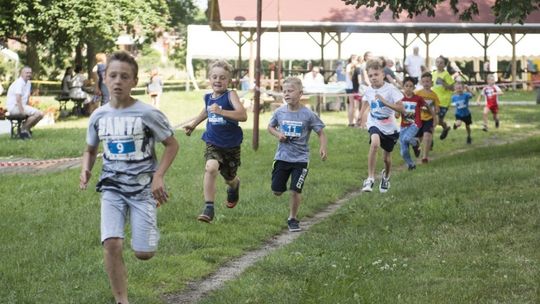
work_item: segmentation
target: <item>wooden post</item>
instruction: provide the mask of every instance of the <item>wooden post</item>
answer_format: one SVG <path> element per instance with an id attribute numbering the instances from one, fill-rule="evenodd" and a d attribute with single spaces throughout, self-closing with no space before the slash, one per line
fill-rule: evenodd
<path id="1" fill-rule="evenodd" d="M 257 151 L 259 144 L 259 129 L 260 95 L 260 88 L 261 66 L 260 56 L 261 44 L 261 32 L 262 10 L 262 0 L 257 0 L 257 46 L 256 53 L 255 74 L 255 78 L 256 84 L 254 98 L 254 115 L 253 136 L 252 148 Z"/>

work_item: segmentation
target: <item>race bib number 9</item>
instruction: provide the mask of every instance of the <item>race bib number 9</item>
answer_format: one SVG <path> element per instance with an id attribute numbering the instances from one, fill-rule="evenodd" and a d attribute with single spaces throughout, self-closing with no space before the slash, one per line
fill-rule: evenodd
<path id="1" fill-rule="evenodd" d="M 110 153 L 113 154 L 127 154 L 135 152 L 135 144 L 133 140 L 128 140 L 130 141 L 111 141 L 107 143 L 108 148 Z"/>
<path id="2" fill-rule="evenodd" d="M 296 121 L 283 121 L 282 125 L 281 126 L 281 130 L 284 135 L 288 137 L 300 137 L 302 134 L 303 129 L 302 122 Z"/>

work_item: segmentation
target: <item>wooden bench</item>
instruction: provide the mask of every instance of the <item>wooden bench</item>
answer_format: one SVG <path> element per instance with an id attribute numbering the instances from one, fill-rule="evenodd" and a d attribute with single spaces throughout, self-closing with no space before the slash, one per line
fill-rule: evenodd
<path id="1" fill-rule="evenodd" d="M 22 114 L 8 114 L 10 115 L 6 115 L 6 119 L 10 121 L 11 127 L 11 138 L 14 139 L 20 138 L 21 129 L 22 125 L 26 122 L 26 120 L 28 117 L 28 115 Z"/>

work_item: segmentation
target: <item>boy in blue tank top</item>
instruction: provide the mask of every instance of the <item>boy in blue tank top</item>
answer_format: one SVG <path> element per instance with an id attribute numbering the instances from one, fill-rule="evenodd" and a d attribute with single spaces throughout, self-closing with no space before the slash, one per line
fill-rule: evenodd
<path id="1" fill-rule="evenodd" d="M 239 200 L 239 191 L 240 181 L 237 175 L 237 170 L 241 163 L 240 158 L 240 148 L 243 138 L 243 132 L 238 122 L 247 120 L 247 113 L 240 101 L 236 91 L 230 91 L 226 88 L 231 80 L 232 68 L 226 61 L 219 60 L 212 63 L 209 70 L 209 81 L 213 92 L 209 93 L 204 96 L 205 107 L 189 126 L 184 127 L 186 135 L 190 136 L 194 129 L 207 118 L 206 130 L 203 134 L 202 138 L 206 143 L 205 157 L 206 161 L 204 179 L 204 191 L 205 207 L 197 219 L 200 221 L 210 223 L 214 217 L 214 204 L 216 192 L 216 179 L 219 171 L 228 186 L 226 207 L 234 208 Z"/>
<path id="2" fill-rule="evenodd" d="M 131 97 L 131 89 L 137 85 L 138 65 L 131 55 L 123 51 L 112 54 L 105 70 L 105 83 L 110 90 L 111 96 L 110 102 L 94 111 L 90 118 L 86 138 L 87 146 L 83 156 L 80 178 L 80 189 L 86 189 L 95 163 L 100 141 L 103 148 L 103 169 L 96 188 L 101 194 L 101 239 L 104 250 L 104 259 L 105 267 L 116 303 L 128 303 L 127 286 L 127 273 L 123 259 L 124 225 L 130 219 L 131 226 L 131 244 L 135 255 L 138 259 L 147 260 L 153 257 L 157 249 L 159 237 L 156 208 L 167 201 L 168 197 L 164 183 L 164 175 L 172 163 L 178 150 L 178 144 L 168 121 L 164 114 L 153 107 Z M 155 142 L 161 142 L 165 147 L 160 163 L 156 160 Z"/>
<path id="3" fill-rule="evenodd" d="M 272 175 L 272 183 L 271 187 L 274 194 L 279 196 L 287 190 L 287 181 L 291 178 L 290 188 L 291 192 L 290 207 L 289 217 L 287 221 L 289 231 L 294 232 L 301 231 L 297 217 L 299 208 L 301 201 L 301 194 L 304 183 L 308 173 L 309 151 L 308 141 L 312 130 L 316 132 L 319 137 L 320 145 L 319 153 L 322 160 L 326 160 L 327 156 L 327 138 L 323 130 L 325 126 L 319 117 L 313 112 L 300 103 L 303 87 L 300 79 L 291 77 L 286 79 L 283 84 L 283 98 L 286 103 L 275 111 L 269 123 L 268 128 L 269 133 L 276 137 L 279 141 L 277 150 L 274 159 Z"/>

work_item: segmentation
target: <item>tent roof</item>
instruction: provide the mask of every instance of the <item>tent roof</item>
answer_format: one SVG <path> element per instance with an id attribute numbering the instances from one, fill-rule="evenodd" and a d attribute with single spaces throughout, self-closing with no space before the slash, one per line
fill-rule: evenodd
<path id="1" fill-rule="evenodd" d="M 357 9 L 352 5 L 347 5 L 341 0 L 296 0 L 292 1 L 278 0 L 262 0 L 262 28 L 266 31 L 277 31 L 278 9 L 279 4 L 281 32 L 319 32 L 323 30 L 329 32 L 401 33 L 435 32 L 440 33 L 540 33 L 540 11 L 536 11 L 529 15 L 524 24 L 495 24 L 495 18 L 490 9 L 496 0 L 476 0 L 480 14 L 468 22 L 463 22 L 451 11 L 449 2 L 442 3 L 437 9 L 433 18 L 424 14 L 408 19 L 405 13 L 401 14 L 399 19 L 393 19 L 390 11 L 384 11 L 379 20 L 374 19 L 375 9 L 363 7 Z M 221 30 L 256 29 L 256 0 L 211 0 L 209 6 L 211 27 L 215 30 Z"/>

